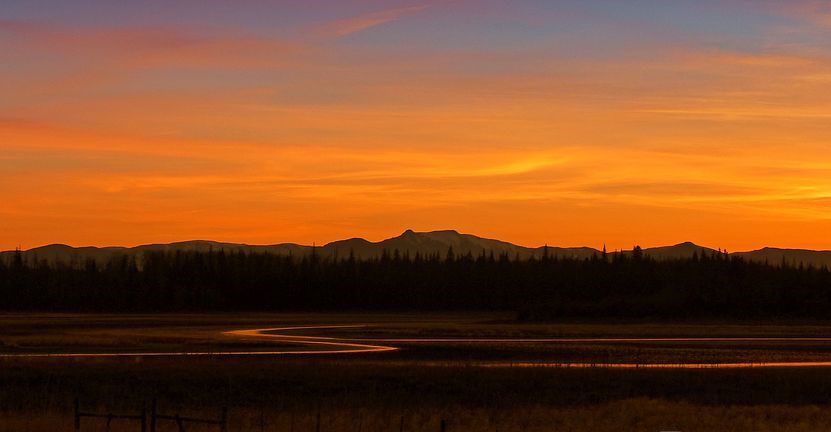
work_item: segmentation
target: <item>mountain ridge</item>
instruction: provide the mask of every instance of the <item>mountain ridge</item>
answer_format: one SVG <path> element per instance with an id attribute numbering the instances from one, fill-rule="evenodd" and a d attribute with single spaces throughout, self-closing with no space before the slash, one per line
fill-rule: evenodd
<path id="1" fill-rule="evenodd" d="M 372 258 L 381 256 L 385 251 L 391 254 L 396 251 L 403 255 L 438 255 L 443 257 L 451 250 L 457 256 L 470 254 L 476 256 L 484 253 L 498 255 L 506 254 L 512 258 L 540 257 L 546 254 L 563 258 L 588 258 L 603 251 L 589 247 L 553 247 L 549 246 L 527 247 L 496 239 L 486 238 L 451 230 L 443 230 L 419 232 L 408 229 L 398 236 L 374 242 L 358 237 L 334 241 L 321 246 L 313 246 L 290 243 L 255 245 L 204 240 L 193 240 L 168 243 L 151 243 L 132 247 L 114 246 L 99 247 L 91 246 L 74 247 L 66 244 L 50 244 L 21 251 L 24 259 L 69 262 L 77 262 L 93 259 L 101 264 L 116 255 L 139 256 L 152 251 L 218 251 L 252 253 L 269 253 L 300 256 L 314 252 L 320 256 L 344 258 L 351 255 L 357 258 Z M 759 249 L 729 254 L 752 261 L 776 264 L 784 262 L 795 265 L 831 266 L 831 251 L 825 250 L 792 249 L 766 247 Z M 720 252 L 688 241 L 672 245 L 641 249 L 643 254 L 657 259 L 673 259 Z M 1 251 L 0 257 L 8 257 L 16 251 Z M 629 254 L 632 250 L 623 250 L 622 253 Z"/>

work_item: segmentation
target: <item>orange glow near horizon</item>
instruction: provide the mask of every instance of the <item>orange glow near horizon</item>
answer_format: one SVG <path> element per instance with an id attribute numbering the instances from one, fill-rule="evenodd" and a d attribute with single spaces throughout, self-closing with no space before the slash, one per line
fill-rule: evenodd
<path id="1" fill-rule="evenodd" d="M 200 239 L 265 244 L 288 242 L 311 244 L 358 236 L 378 240 L 412 230 L 452 229 L 529 246 L 551 245 L 625 248 L 691 242 L 734 251 L 768 246 L 831 249 L 831 54 L 831 13 L 821 2 L 797 1 L 787 8 L 774 2 L 708 4 L 676 2 L 690 10 L 660 9 L 660 20 L 632 30 L 638 11 L 626 11 L 618 21 L 600 7 L 583 11 L 579 2 L 525 3 L 508 11 L 492 3 L 440 2 L 396 2 L 394 7 L 344 1 L 324 17 L 307 10 L 273 10 L 273 14 L 298 14 L 284 23 L 264 25 L 239 11 L 222 22 L 183 23 L 107 21 L 108 25 L 32 14 L 22 7 L 0 13 L 0 170 L 0 250 L 54 243 L 107 246 Z M 736 17 L 738 29 L 689 28 L 685 13 L 701 14 L 714 27 L 720 14 Z M 575 19 L 594 29 L 590 36 L 568 22 Z"/>

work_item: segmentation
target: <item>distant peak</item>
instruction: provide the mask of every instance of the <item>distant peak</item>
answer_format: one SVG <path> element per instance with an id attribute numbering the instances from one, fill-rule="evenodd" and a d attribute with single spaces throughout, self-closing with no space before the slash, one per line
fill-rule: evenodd
<path id="1" fill-rule="evenodd" d="M 400 235 L 402 236 L 406 236 L 413 235 L 416 233 L 411 229 L 407 229 Z"/>
<path id="2" fill-rule="evenodd" d="M 350 242 L 355 243 L 353 242 L 364 243 L 372 243 L 367 240 L 363 238 L 359 237 L 348 238 L 350 239 L 339 240 L 331 243 L 346 243 Z"/>
<path id="3" fill-rule="evenodd" d="M 63 249 L 75 249 L 75 248 L 66 244 L 58 243 L 53 243 L 55 244 L 50 244 L 43 246 L 42 246 L 30 249 L 32 250 L 47 249 L 54 249 L 58 248 Z"/>
<path id="4" fill-rule="evenodd" d="M 460 233 L 456 230 L 451 229 L 447 230 L 438 230 L 430 232 L 432 234 L 450 234 L 457 235 Z"/>
<path id="5" fill-rule="evenodd" d="M 694 247 L 698 247 L 698 245 L 690 241 L 686 241 L 678 244 L 675 246 L 685 246 L 690 247 L 690 246 Z"/>

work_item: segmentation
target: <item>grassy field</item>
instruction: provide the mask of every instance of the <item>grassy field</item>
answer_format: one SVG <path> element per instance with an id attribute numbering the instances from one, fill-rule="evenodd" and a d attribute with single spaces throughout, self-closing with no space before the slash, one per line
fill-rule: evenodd
<path id="1" fill-rule="evenodd" d="M 72 401 L 78 397 L 85 409 L 137 413 L 144 404 L 155 398 L 163 411 L 216 418 L 221 407 L 229 407 L 231 431 L 313 431 L 319 412 L 322 431 L 399 431 L 402 418 L 407 431 L 438 431 L 439 420 L 447 419 L 449 431 L 523 431 L 718 430 L 741 431 L 776 430 L 825 430 L 831 422 L 831 368 L 723 369 L 689 370 L 518 368 L 486 368 L 476 366 L 483 360 L 559 359 L 649 361 L 705 360 L 720 361 L 739 358 L 828 359 L 829 347 L 819 343 L 706 345 L 666 343 L 613 345 L 511 344 L 401 344 L 404 349 L 396 352 L 338 356 L 158 358 L 0 359 L 0 431 L 72 431 Z M 394 337 L 668 336 L 826 336 L 831 327 L 818 322 L 795 325 L 747 323 L 728 324 L 518 324 L 501 315 L 346 315 L 289 314 L 285 315 L 181 315 L 155 316 L 7 315 L 0 317 L 0 352 L 85 352 L 160 349 L 269 349 L 271 341 L 241 340 L 222 335 L 222 330 L 310 324 L 374 323 L 374 327 L 325 331 L 326 336 L 377 338 Z M 84 421 L 84 430 L 105 430 L 105 421 Z M 138 430 L 138 425 L 113 423 L 113 430 Z M 175 430 L 172 423 L 159 430 Z"/>

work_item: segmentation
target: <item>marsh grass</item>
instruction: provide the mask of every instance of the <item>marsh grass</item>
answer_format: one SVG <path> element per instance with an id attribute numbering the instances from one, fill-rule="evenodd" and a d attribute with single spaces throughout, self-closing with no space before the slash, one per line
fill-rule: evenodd
<path id="1" fill-rule="evenodd" d="M 517 323 L 504 314 L 461 313 L 453 314 L 343 314 L 173 314 L 151 315 L 15 314 L 0 315 L 0 353 L 60 352 L 220 351 L 229 350 L 314 349 L 307 346 L 254 338 L 241 339 L 222 335 L 223 331 L 232 329 L 329 324 L 369 324 L 365 327 L 352 329 L 302 330 L 293 333 L 350 338 L 472 338 L 605 337 L 614 338 L 637 337 L 790 337 L 831 335 L 831 324 L 818 322 L 792 323 L 717 322 L 699 323 L 680 322 L 674 323 Z M 388 353 L 380 360 L 496 360 L 577 362 L 690 363 L 789 361 L 821 361 L 831 358 L 831 344 L 818 342 L 782 343 L 716 343 L 664 342 L 660 343 L 578 343 L 556 344 L 528 343 L 438 343 L 422 344 L 394 343 L 406 349 L 395 353 Z"/>
<path id="2" fill-rule="evenodd" d="M 719 370 L 638 370 L 519 368 L 477 368 L 477 359 L 541 355 L 547 358 L 644 359 L 767 358 L 825 356 L 828 348 L 822 345 L 721 347 L 714 353 L 693 345 L 608 346 L 522 347 L 494 345 L 490 346 L 414 346 L 393 355 L 275 358 L 19 359 L 0 360 L 0 432 L 72 431 L 72 401 L 78 397 L 86 410 L 138 413 L 142 405 L 156 397 L 161 411 L 213 418 L 223 406 L 230 409 L 230 431 L 313 431 L 318 410 L 321 414 L 321 432 L 398 431 L 402 415 L 406 431 L 437 431 L 440 419 L 448 419 L 448 432 L 591 431 L 647 431 L 670 430 L 697 431 L 824 431 L 831 422 L 831 375 L 828 368 Z M 254 341 L 239 342 L 219 336 L 221 330 L 310 323 L 391 322 L 394 316 L 317 316 L 300 314 L 272 316 L 74 316 L 0 317 L 0 338 L 8 348 L 17 342 L 17 349 L 120 348 L 124 345 L 142 348 L 148 344 L 221 346 L 270 344 Z M 391 334 L 499 334 L 500 327 L 512 335 L 547 334 L 650 334 L 702 335 L 742 333 L 744 327 L 682 325 L 677 328 L 635 323 L 632 328 L 615 324 L 546 324 L 525 326 L 468 316 L 456 319 L 431 316 L 371 328 L 369 337 Z M 811 335 L 829 330 L 824 324 L 799 326 L 750 326 L 755 335 L 786 334 Z M 84 431 L 104 431 L 106 422 L 84 420 Z M 115 422 L 111 431 L 137 431 L 137 424 Z M 164 425 L 159 431 L 174 430 L 173 425 Z"/>

